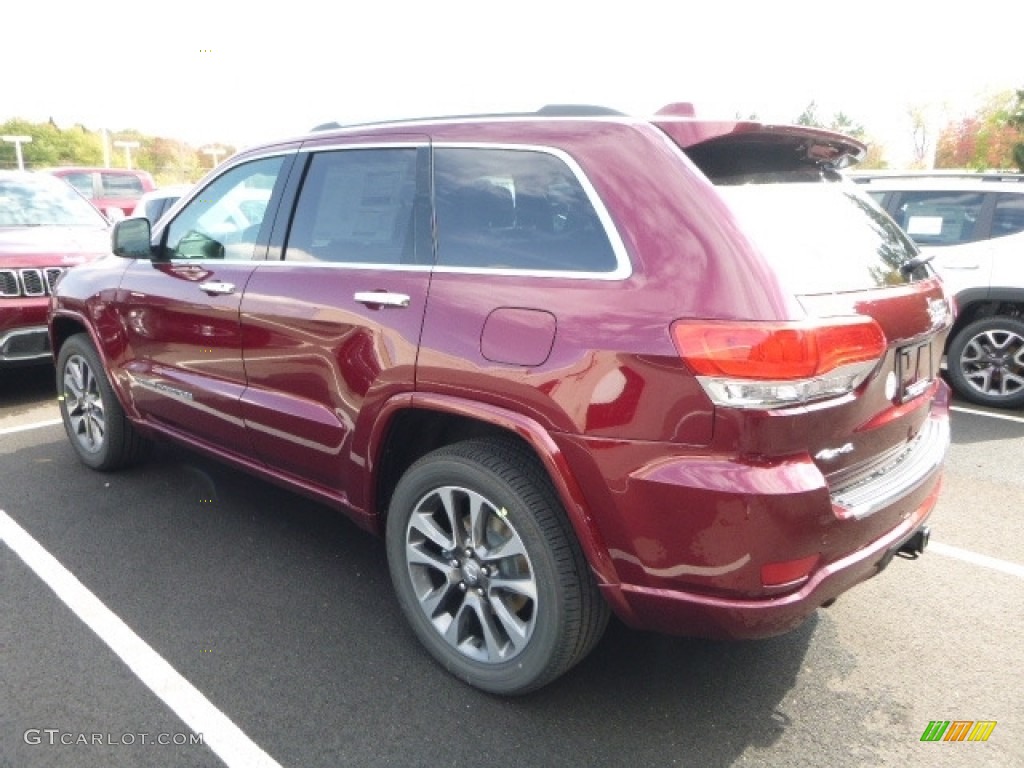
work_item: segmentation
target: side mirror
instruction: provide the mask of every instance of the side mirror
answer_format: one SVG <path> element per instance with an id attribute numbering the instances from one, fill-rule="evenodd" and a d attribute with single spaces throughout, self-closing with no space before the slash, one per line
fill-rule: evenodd
<path id="1" fill-rule="evenodd" d="M 116 222 L 112 234 L 112 250 L 115 255 L 125 258 L 139 258 L 150 259 L 152 255 L 150 222 L 145 218 L 127 218 Z"/>

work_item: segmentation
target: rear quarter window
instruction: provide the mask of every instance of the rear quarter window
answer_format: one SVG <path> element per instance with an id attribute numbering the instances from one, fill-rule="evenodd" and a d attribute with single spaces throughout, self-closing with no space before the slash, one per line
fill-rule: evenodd
<path id="1" fill-rule="evenodd" d="M 1024 194 L 1002 193 L 997 196 L 992 228 L 992 238 L 1007 236 L 1024 232 Z"/>
<path id="2" fill-rule="evenodd" d="M 435 152 L 435 199 L 438 234 L 438 266 L 541 272 L 613 273 L 618 267 L 617 257 L 599 214 L 579 178 L 562 158 L 543 151 L 489 148 L 438 148 Z"/>

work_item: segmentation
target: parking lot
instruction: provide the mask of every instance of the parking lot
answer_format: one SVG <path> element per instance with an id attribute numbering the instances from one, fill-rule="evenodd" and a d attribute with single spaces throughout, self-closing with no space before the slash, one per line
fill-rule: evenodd
<path id="1" fill-rule="evenodd" d="M 0 766 L 474 766 L 1024 766 L 1024 646 L 1021 642 L 1024 553 L 1020 532 L 1024 505 L 1024 412 L 988 412 L 957 403 L 945 488 L 932 520 L 932 546 L 916 563 L 897 559 L 877 578 L 855 589 L 791 634 L 762 642 L 724 643 L 638 633 L 613 623 L 595 652 L 570 673 L 536 694 L 516 699 L 491 698 L 458 682 L 433 663 L 409 631 L 392 595 L 382 544 L 324 507 L 181 450 L 163 447 L 144 467 L 105 476 L 80 465 L 59 423 L 50 368 L 0 373 L 0 546 L 2 695 L 0 710 Z M 934 721 L 995 721 L 988 741 L 922 742 L 922 733 Z"/>

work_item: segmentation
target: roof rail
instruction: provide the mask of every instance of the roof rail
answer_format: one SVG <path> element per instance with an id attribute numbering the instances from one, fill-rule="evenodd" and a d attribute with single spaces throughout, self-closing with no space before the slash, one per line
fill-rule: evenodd
<path id="1" fill-rule="evenodd" d="M 922 179 L 926 178 L 943 179 L 963 179 L 985 181 L 1007 181 L 1024 183 L 1024 173 L 1011 171 L 982 171 L 936 169 L 930 170 L 907 170 L 891 171 L 883 170 L 856 170 L 850 171 L 846 174 L 857 181 L 869 182 L 873 179 L 883 180 L 888 179 Z"/>
<path id="2" fill-rule="evenodd" d="M 544 116 L 566 117 L 579 116 L 624 116 L 624 113 L 613 109 L 597 105 L 573 104 L 550 104 L 544 106 L 537 110 L 536 114 Z"/>

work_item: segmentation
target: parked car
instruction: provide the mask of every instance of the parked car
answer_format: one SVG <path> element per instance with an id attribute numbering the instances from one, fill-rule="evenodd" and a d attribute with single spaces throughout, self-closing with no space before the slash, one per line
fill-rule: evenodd
<path id="1" fill-rule="evenodd" d="M 145 193 L 155 189 L 155 184 L 150 174 L 141 170 L 106 168 L 70 167 L 48 169 L 49 173 L 63 179 L 73 186 L 107 216 L 112 222 L 133 214 L 139 198 Z"/>
<path id="2" fill-rule="evenodd" d="M 93 206 L 65 183 L 44 174 L 0 170 L 0 367 L 31 363 L 48 363 L 52 361 L 46 324 L 48 303 L 53 287 L 68 268 L 109 252 L 110 243 L 109 224 Z"/>
<path id="3" fill-rule="evenodd" d="M 163 186 L 145 193 L 138 200 L 132 216 L 146 218 L 154 225 L 164 213 L 165 213 L 183 196 L 193 187 L 189 184 Z"/>
<path id="4" fill-rule="evenodd" d="M 328 128 L 301 138 L 250 148 L 222 164 L 154 228 L 141 217 L 116 224 L 111 257 L 73 271 L 59 284 L 49 320 L 65 429 L 82 462 L 100 471 L 113 470 L 142 459 L 151 439 L 169 439 L 336 507 L 383 539 L 398 601 L 418 639 L 445 668 L 482 690 L 515 695 L 546 685 L 582 659 L 600 638 L 611 610 L 632 627 L 689 635 L 750 639 L 784 633 L 901 554 L 915 556 L 924 549 L 948 443 L 948 389 L 936 371 L 952 313 L 943 285 L 899 228 L 836 170 L 865 151 L 853 138 L 810 128 L 699 120 L 674 107 L 648 121 L 594 108 Z M 250 202 L 244 222 L 225 214 Z"/>
<path id="5" fill-rule="evenodd" d="M 934 266 L 955 295 L 960 312 L 949 338 L 947 353 L 947 371 L 954 390 L 965 399 L 987 406 L 1018 408 L 1024 406 L 1024 174 L 979 174 L 931 172 L 887 173 L 850 174 L 886 210 L 932 260 Z"/>

